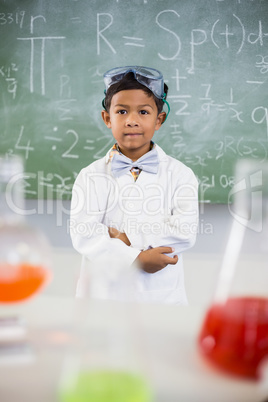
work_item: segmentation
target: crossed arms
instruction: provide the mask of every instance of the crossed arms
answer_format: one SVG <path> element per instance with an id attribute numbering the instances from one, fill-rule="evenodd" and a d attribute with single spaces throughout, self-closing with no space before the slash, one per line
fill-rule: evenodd
<path id="1" fill-rule="evenodd" d="M 172 257 L 167 256 L 166 253 L 171 253 L 175 250 L 171 247 L 154 247 L 156 248 L 151 248 L 147 250 L 141 251 L 139 255 L 137 256 L 137 260 L 139 265 L 145 272 L 150 273 L 154 273 L 164 268 L 169 264 L 174 265 L 178 262 L 178 258 L 177 254 Z M 112 227 L 108 227 L 109 236 L 112 238 L 116 238 L 120 240 L 128 246 L 132 245 L 131 244 L 126 234 Z"/>

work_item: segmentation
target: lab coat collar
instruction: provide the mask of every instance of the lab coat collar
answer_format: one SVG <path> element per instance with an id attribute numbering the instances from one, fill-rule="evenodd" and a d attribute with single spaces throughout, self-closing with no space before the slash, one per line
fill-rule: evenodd
<path id="1" fill-rule="evenodd" d="M 155 149 L 157 150 L 159 161 L 162 161 L 167 160 L 167 155 L 161 147 L 156 144 L 155 145 Z M 110 148 L 105 157 L 105 161 L 107 165 L 110 161 L 110 153 L 112 149 L 113 148 Z"/>

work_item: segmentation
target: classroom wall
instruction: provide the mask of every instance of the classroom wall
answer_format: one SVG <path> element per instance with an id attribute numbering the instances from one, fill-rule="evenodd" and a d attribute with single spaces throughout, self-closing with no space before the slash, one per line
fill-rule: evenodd
<path id="1" fill-rule="evenodd" d="M 46 234 L 50 240 L 51 244 L 55 247 L 63 247 L 72 248 L 71 240 L 69 234 L 69 219 L 70 201 L 44 200 L 26 200 L 26 205 L 27 221 L 32 225 L 40 227 Z M 192 253 L 221 253 L 225 247 L 232 220 L 228 205 L 224 204 L 200 204 L 199 210 L 200 214 L 199 227 L 199 231 L 196 244 L 190 251 Z"/>

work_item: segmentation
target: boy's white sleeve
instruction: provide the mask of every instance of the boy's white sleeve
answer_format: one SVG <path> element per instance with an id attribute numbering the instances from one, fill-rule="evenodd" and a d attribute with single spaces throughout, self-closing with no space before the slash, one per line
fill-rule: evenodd
<path id="1" fill-rule="evenodd" d="M 70 217 L 70 234 L 74 248 L 81 254 L 85 256 L 92 261 L 95 261 L 99 258 L 119 258 L 128 261 L 130 266 L 142 250 L 128 246 L 119 239 L 110 238 L 108 231 L 108 227 L 102 223 L 105 212 L 99 205 L 99 201 L 95 185 L 95 180 L 90 179 L 90 174 L 85 174 L 84 168 L 79 174 L 73 186 Z"/>
<path id="2" fill-rule="evenodd" d="M 151 228 L 150 233 L 143 234 L 144 248 L 164 246 L 173 247 L 175 250 L 173 254 L 167 254 L 170 256 L 180 253 L 192 247 L 195 243 L 198 230 L 199 211 L 198 210 L 198 183 L 196 178 L 192 171 L 187 168 L 182 182 L 175 186 L 168 213 L 164 217 L 163 215 L 147 216 L 145 219 Z M 127 233 L 129 240 L 135 244 L 135 240 L 132 235 Z"/>

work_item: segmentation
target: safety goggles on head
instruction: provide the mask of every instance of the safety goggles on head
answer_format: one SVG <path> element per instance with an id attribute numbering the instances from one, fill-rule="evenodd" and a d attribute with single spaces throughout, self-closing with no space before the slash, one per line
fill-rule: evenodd
<path id="1" fill-rule="evenodd" d="M 156 69 L 139 66 L 127 66 L 125 67 L 118 67 L 107 71 L 104 75 L 104 80 L 105 86 L 107 91 L 110 86 L 122 80 L 122 79 L 127 73 L 132 72 L 136 80 L 143 85 L 150 89 L 157 98 L 162 99 L 167 95 L 164 92 L 164 82 L 162 73 Z"/>
<path id="2" fill-rule="evenodd" d="M 160 99 L 167 105 L 168 109 L 167 117 L 170 111 L 170 107 L 166 99 L 166 94 L 164 91 L 164 81 L 163 76 L 161 72 L 153 68 L 146 67 L 140 66 L 128 66 L 124 67 L 117 67 L 107 71 L 104 75 L 105 95 L 110 86 L 122 80 L 125 75 L 132 72 L 136 80 L 141 84 L 145 86 L 159 99 Z"/>

